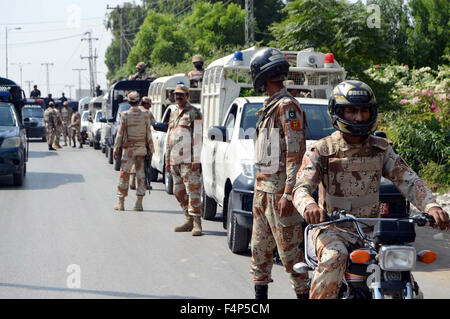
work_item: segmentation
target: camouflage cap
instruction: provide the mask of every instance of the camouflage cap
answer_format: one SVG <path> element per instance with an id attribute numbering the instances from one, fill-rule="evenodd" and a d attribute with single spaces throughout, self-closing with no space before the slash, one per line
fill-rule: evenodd
<path id="1" fill-rule="evenodd" d="M 197 55 L 194 55 L 192 59 L 192 63 L 199 62 L 204 62 L 203 59 L 203 57 L 199 54 L 195 54 Z"/>
<path id="2" fill-rule="evenodd" d="M 148 96 L 144 96 L 142 99 L 142 103 L 146 103 L 151 104 L 152 102 L 152 101 Z"/>
<path id="3" fill-rule="evenodd" d="M 174 91 L 174 93 L 181 93 L 185 94 L 189 92 L 189 89 L 183 84 L 180 84 L 176 85 L 176 87 Z"/>
<path id="4" fill-rule="evenodd" d="M 137 91 L 133 91 L 128 94 L 128 102 L 133 103 L 138 103 L 140 99 L 140 96 L 138 92 Z"/>
<path id="5" fill-rule="evenodd" d="M 136 66 L 136 68 L 143 69 L 145 69 L 146 65 L 144 62 L 139 62 Z"/>

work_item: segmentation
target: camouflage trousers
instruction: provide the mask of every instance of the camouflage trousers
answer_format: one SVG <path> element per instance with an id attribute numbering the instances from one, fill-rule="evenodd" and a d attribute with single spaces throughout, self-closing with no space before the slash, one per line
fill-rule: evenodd
<path id="1" fill-rule="evenodd" d="M 282 194 L 274 194 L 261 191 L 255 189 L 253 204 L 253 225 L 251 245 L 252 258 L 251 259 L 251 269 L 250 273 L 253 274 L 253 282 L 256 284 L 266 284 L 273 282 L 271 275 L 275 247 L 276 246 L 286 272 L 290 274 L 290 281 L 295 292 L 299 294 L 307 293 L 309 289 L 309 280 L 307 274 L 298 274 L 293 269 L 293 265 L 304 260 L 303 248 L 302 247 L 303 239 L 302 218 L 300 214 L 294 209 L 291 216 L 281 217 L 278 208 L 278 203 L 281 198 Z"/>
<path id="2" fill-rule="evenodd" d="M 314 277 L 311 284 L 310 299 L 336 299 L 345 274 L 349 253 L 354 250 L 363 246 L 356 234 L 353 237 L 351 234 L 342 232 L 333 227 L 328 227 L 324 229 L 316 229 L 313 233 L 313 242 L 315 247 L 318 260 L 318 266 L 314 272 Z"/>
<path id="3" fill-rule="evenodd" d="M 80 130 L 77 128 L 71 128 L 69 134 L 69 138 L 73 138 L 72 139 L 75 145 L 75 136 L 76 136 L 79 143 L 81 144 L 82 140 Z"/>
<path id="4" fill-rule="evenodd" d="M 202 210 L 201 197 L 200 192 L 201 192 L 200 169 L 194 170 L 191 168 L 191 164 L 178 164 L 176 165 L 171 165 L 171 173 L 173 180 L 174 194 L 184 212 L 188 215 L 193 216 L 201 216 Z"/>
<path id="5" fill-rule="evenodd" d="M 70 137 L 71 133 L 68 127 L 69 125 L 69 123 L 65 123 L 63 122 L 62 130 L 62 134 L 64 138 L 64 142 L 68 141 L 67 140 L 68 137 L 69 139 L 69 143 L 70 141 Z"/>
<path id="6" fill-rule="evenodd" d="M 51 128 L 47 127 L 46 128 L 46 140 L 49 145 L 53 145 L 56 136 L 55 131 L 55 130 Z"/>
<path id="7" fill-rule="evenodd" d="M 122 154 L 120 174 L 120 181 L 117 190 L 117 195 L 119 198 L 126 197 L 128 194 L 129 183 L 132 166 L 135 166 L 136 170 L 137 187 L 136 196 L 145 196 L 146 189 L 144 164 L 145 162 L 145 156 L 141 155 L 135 155 L 135 150 L 131 148 L 123 148 Z"/>

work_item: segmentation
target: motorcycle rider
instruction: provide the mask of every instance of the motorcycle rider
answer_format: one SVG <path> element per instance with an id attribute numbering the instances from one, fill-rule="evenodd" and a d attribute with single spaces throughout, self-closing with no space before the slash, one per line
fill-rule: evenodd
<path id="1" fill-rule="evenodd" d="M 355 217 L 374 218 L 379 217 L 379 194 L 380 180 L 382 176 L 392 181 L 406 199 L 419 209 L 433 216 L 438 226 L 443 230 L 448 224 L 448 216 L 437 202 L 431 191 L 420 178 L 393 149 L 392 142 L 386 139 L 372 135 L 377 126 L 377 105 L 374 93 L 368 85 L 360 81 L 344 81 L 335 87 L 329 100 L 328 110 L 333 126 L 337 131 L 315 143 L 305 154 L 300 170 L 298 170 L 293 203 L 308 224 L 315 224 L 326 221 L 326 213 L 344 209 Z M 318 266 L 315 270 L 310 293 L 310 299 L 329 298 L 336 298 L 344 275 L 349 252 L 363 245 L 351 224 L 338 224 L 313 229 L 313 242 L 318 259 Z M 311 196 L 319 183 L 319 206 Z"/>

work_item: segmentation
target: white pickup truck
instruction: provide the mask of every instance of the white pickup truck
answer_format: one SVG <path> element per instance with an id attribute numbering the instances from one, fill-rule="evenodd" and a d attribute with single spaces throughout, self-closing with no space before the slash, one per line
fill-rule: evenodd
<path id="1" fill-rule="evenodd" d="M 174 99 L 173 92 L 177 83 L 183 82 L 189 88 L 189 79 L 185 74 L 181 73 L 170 76 L 162 77 L 155 79 L 150 86 L 148 95 L 152 101 L 152 105 L 151 110 L 157 123 L 152 129 L 152 137 L 154 145 L 154 152 L 151 163 L 152 167 L 151 176 L 152 181 L 156 181 L 160 172 L 163 176 L 163 182 L 165 183 L 166 193 L 173 194 L 173 183 L 171 175 L 165 172 L 165 157 L 167 138 L 167 130 L 170 114 L 177 109 Z M 189 90 L 189 100 L 191 104 L 199 108 L 201 89 L 191 88 Z"/>
<path id="2" fill-rule="evenodd" d="M 239 53 L 230 55 L 215 61 L 207 67 L 204 75 L 202 93 L 203 133 L 203 143 L 201 155 L 202 173 L 202 182 L 203 218 L 210 219 L 215 217 L 218 204 L 223 207 L 223 224 L 227 231 L 227 239 L 229 247 L 235 253 L 247 250 L 251 238 L 252 218 L 252 206 L 255 174 L 253 137 L 258 119 L 257 112 L 262 106 L 267 97 L 259 96 L 246 97 L 241 95 L 243 90 L 251 91 L 252 87 L 249 64 L 252 57 L 258 50 L 255 46 Z M 327 113 L 328 98 L 334 86 L 345 79 L 346 71 L 335 61 L 331 67 L 324 68 L 324 54 L 310 50 L 298 52 L 284 52 L 288 58 L 291 65 L 288 78 L 296 83 L 291 88 L 306 90 L 311 93 L 312 98 L 297 98 L 305 113 L 308 123 L 307 136 L 308 144 L 330 134 L 334 131 Z"/>

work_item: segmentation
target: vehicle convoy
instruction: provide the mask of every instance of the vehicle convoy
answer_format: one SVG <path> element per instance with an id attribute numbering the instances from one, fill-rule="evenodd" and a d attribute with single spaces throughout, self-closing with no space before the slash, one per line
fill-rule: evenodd
<path id="1" fill-rule="evenodd" d="M 114 164 L 114 167 L 120 170 L 120 159 L 114 163 L 113 154 L 113 151 L 115 140 L 120 118 L 119 114 L 130 107 L 126 100 L 127 98 L 127 94 L 132 91 L 137 91 L 141 97 L 146 96 L 151 82 L 152 81 L 132 80 L 125 80 L 114 83 L 111 87 L 110 86 L 104 96 L 101 108 L 103 112 L 103 119 L 100 121 L 104 124 L 101 131 L 100 141 L 101 145 L 100 146 L 104 152 L 110 164 Z"/>
<path id="2" fill-rule="evenodd" d="M 254 146 L 253 137 L 258 119 L 257 112 L 267 97 L 257 96 L 240 96 L 241 92 L 248 93 L 252 88 L 249 64 L 252 57 L 259 50 L 254 47 L 225 57 L 215 61 L 207 67 L 204 74 L 202 91 L 203 141 L 201 152 L 203 219 L 211 219 L 215 217 L 218 205 L 223 208 L 223 225 L 227 230 L 228 247 L 235 253 L 246 251 L 250 242 L 252 225 L 252 207 L 256 169 L 254 163 Z M 335 86 L 345 79 L 346 73 L 335 60 L 325 68 L 325 54 L 309 49 L 298 52 L 284 52 L 291 65 L 288 78 L 296 83 L 291 88 L 309 92 L 312 98 L 296 97 L 307 118 L 306 143 L 308 147 L 316 141 L 334 132 L 327 110 L 328 106 L 328 97 Z M 386 203 L 380 206 L 388 212 L 404 211 L 408 205 L 393 184 L 383 179 L 380 194 L 381 201 Z"/>
<path id="3" fill-rule="evenodd" d="M 312 240 L 312 229 L 328 225 L 336 225 L 347 222 L 353 223 L 355 229 L 364 245 L 363 247 L 350 252 L 345 273 L 338 295 L 339 299 L 422 299 L 423 295 L 418 284 L 414 279 L 411 273 L 415 269 L 416 260 L 428 264 L 434 263 L 437 254 L 430 250 L 423 250 L 419 252 L 411 245 L 415 240 L 415 224 L 420 227 L 430 223 L 434 223 L 434 218 L 426 213 L 420 213 L 412 217 L 388 218 L 357 218 L 343 211 L 331 213 L 327 222 L 307 226 L 304 233 L 305 263 L 298 263 L 294 265 L 294 270 L 298 273 L 305 273 L 316 268 L 318 264 L 317 258 Z M 363 227 L 368 223 L 375 224 L 373 232 L 370 236 L 365 233 Z"/>
<path id="4" fill-rule="evenodd" d="M 28 138 L 41 138 L 44 143 L 46 140 L 46 135 L 44 121 L 44 99 L 39 99 L 27 98 L 25 102 L 24 106 L 22 110 L 22 116 L 24 120 L 24 124 Z"/>
<path id="5" fill-rule="evenodd" d="M 178 83 L 184 83 L 189 89 L 189 102 L 194 106 L 200 109 L 200 101 L 201 89 L 193 88 L 189 88 L 190 79 L 185 74 L 181 73 L 170 76 L 160 77 L 153 81 L 149 88 L 148 95 L 152 101 L 151 111 L 158 123 L 152 129 L 152 136 L 154 147 L 154 151 L 151 163 L 152 168 L 150 172 L 151 181 L 156 181 L 160 172 L 163 176 L 163 181 L 166 186 L 166 190 L 169 194 L 173 194 L 173 183 L 171 175 L 165 172 L 165 158 L 167 138 L 167 130 L 171 112 L 177 109 L 173 94 L 174 89 Z"/>
<path id="6" fill-rule="evenodd" d="M 13 178 L 13 185 L 20 186 L 23 184 L 26 173 L 26 163 L 28 160 L 28 144 L 26 130 L 23 124 L 22 110 L 24 103 L 25 95 L 22 89 L 14 82 L 5 78 L 0 78 L 0 175 L 7 175 L 12 174 Z"/>

